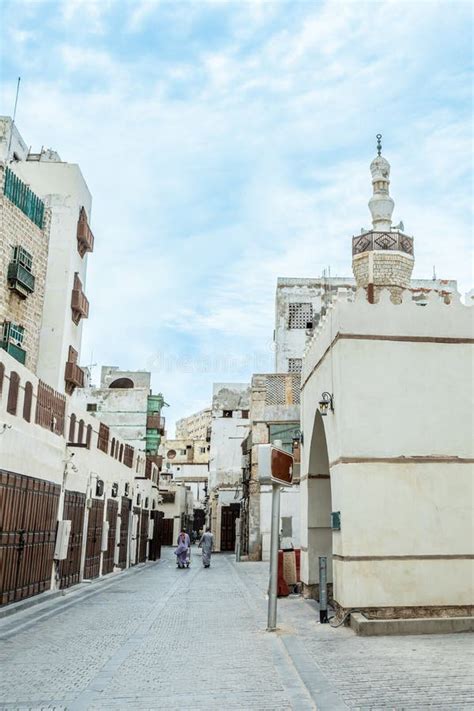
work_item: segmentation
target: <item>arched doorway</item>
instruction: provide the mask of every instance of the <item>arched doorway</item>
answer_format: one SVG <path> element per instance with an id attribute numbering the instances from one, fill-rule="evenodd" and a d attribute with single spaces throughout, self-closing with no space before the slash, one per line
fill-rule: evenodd
<path id="1" fill-rule="evenodd" d="M 327 556 L 327 562 L 328 584 L 333 582 L 332 560 L 332 540 L 331 517 L 332 506 L 331 483 L 327 443 L 323 419 L 318 409 L 315 415 L 311 440 L 309 448 L 306 484 L 306 499 L 304 503 L 306 507 L 307 547 L 307 560 L 305 580 L 306 594 L 318 598 L 319 582 L 319 556 Z"/>

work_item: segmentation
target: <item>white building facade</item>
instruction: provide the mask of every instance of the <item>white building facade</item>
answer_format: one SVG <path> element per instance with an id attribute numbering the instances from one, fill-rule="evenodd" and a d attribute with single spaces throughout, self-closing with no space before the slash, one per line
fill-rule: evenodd
<path id="1" fill-rule="evenodd" d="M 386 618 L 472 615 L 473 543 L 472 491 L 474 458 L 472 434 L 472 311 L 460 303 L 458 294 L 444 295 L 434 288 L 423 301 L 417 301 L 410 287 L 414 242 L 391 224 L 393 202 L 388 193 L 390 165 L 379 153 L 371 165 L 374 193 L 370 203 L 374 228 L 356 240 L 353 263 L 358 289 L 354 300 L 340 293 L 315 331 L 305 353 L 302 375 L 302 421 L 303 437 L 301 470 L 302 538 L 301 574 L 306 594 L 318 597 L 318 557 L 326 557 L 334 606 L 341 611 L 360 609 L 367 617 Z"/>

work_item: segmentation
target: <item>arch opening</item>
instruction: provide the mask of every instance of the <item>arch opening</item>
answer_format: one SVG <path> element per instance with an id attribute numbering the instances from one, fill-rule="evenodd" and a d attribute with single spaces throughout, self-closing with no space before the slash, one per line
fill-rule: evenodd
<path id="1" fill-rule="evenodd" d="M 129 378 L 123 377 L 117 379 L 110 383 L 109 388 L 120 389 L 134 388 L 134 385 L 133 381 Z"/>

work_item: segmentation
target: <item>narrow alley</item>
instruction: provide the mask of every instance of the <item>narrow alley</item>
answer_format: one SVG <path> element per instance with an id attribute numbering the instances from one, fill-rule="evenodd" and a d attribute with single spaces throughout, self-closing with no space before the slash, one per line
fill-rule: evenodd
<path id="1" fill-rule="evenodd" d="M 52 603 L 54 613 L 41 605 L 15 616 L 14 623 L 6 616 L 0 629 L 3 640 L 1 692 L 2 710 L 47 708 L 75 710 L 84 709 L 242 709 L 269 710 L 344 709 L 472 708 L 472 678 L 473 649 L 470 635 L 460 635 L 358 638 L 348 629 L 318 624 L 315 603 L 289 597 L 279 602 L 280 631 L 275 635 L 265 632 L 266 611 L 265 590 L 268 566 L 264 563 L 235 563 L 232 555 L 214 555 L 210 570 L 203 570 L 198 550 L 193 548 L 193 561 L 190 570 L 176 570 L 172 549 L 165 549 L 162 561 L 139 567 L 110 581 L 97 583 L 85 592 L 70 594 Z"/>

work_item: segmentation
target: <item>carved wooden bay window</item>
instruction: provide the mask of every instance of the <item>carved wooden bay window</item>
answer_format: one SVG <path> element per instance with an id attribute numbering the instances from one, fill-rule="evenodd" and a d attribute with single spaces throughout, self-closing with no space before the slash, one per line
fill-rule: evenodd
<path id="1" fill-rule="evenodd" d="M 68 361 L 66 362 L 65 373 L 66 393 L 71 394 L 76 387 L 84 387 L 84 372 L 82 368 L 81 369 L 77 363 L 78 352 L 71 346 L 69 348 Z"/>
<path id="2" fill-rule="evenodd" d="M 89 303 L 82 289 L 82 283 L 77 272 L 74 274 L 74 282 L 71 301 L 72 317 L 73 322 L 77 325 L 80 322 L 81 318 L 88 318 L 89 312 Z"/>
<path id="3" fill-rule="evenodd" d="M 87 214 L 83 205 L 80 210 L 77 228 L 77 238 L 78 252 L 82 258 L 87 252 L 92 252 L 94 245 L 94 236 L 88 224 Z"/>

